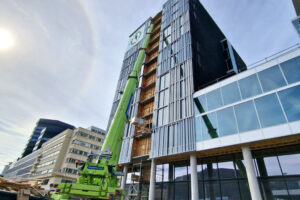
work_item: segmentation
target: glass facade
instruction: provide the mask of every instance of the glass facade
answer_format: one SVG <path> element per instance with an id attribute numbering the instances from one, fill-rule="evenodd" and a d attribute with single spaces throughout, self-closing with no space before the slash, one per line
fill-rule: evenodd
<path id="1" fill-rule="evenodd" d="M 255 165 L 263 197 L 266 200 L 272 199 L 276 199 L 293 200 L 300 199 L 300 172 L 299 168 L 300 162 L 300 148 L 300 145 L 290 146 L 280 148 L 272 149 L 268 149 L 252 152 L 255 159 Z"/>
<path id="2" fill-rule="evenodd" d="M 240 158 L 233 155 L 225 158 L 203 159 L 198 160 L 197 170 L 198 182 L 199 198 L 200 200 L 235 199 L 251 199 L 246 177 L 239 177 L 239 168 L 234 164 L 235 160 Z M 187 200 L 191 199 L 191 185 L 190 169 L 188 161 L 182 161 L 180 162 L 170 163 L 157 166 L 157 172 L 155 172 L 160 174 L 156 178 L 156 200 L 165 199 Z M 162 177 L 168 177 L 166 179 Z"/>
<path id="3" fill-rule="evenodd" d="M 273 149 L 269 149 L 253 151 L 254 160 L 256 173 L 258 178 L 260 189 L 264 200 L 282 200 L 293 200 L 300 199 L 300 172 L 299 168 L 300 164 L 300 145 L 290 146 Z M 197 171 L 198 180 L 199 200 L 251 200 L 250 192 L 245 169 L 245 164 L 240 153 L 230 155 L 198 159 Z M 157 165 L 156 172 L 156 182 L 155 195 L 157 200 L 168 199 L 168 200 L 177 199 L 191 200 L 191 186 L 189 161 L 181 161 L 179 162 Z"/>
<path id="4" fill-rule="evenodd" d="M 197 141 L 202 141 L 218 137 L 241 133 L 291 122 L 300 120 L 300 85 L 294 81 L 299 81 L 298 76 L 300 68 L 300 57 L 297 57 L 255 73 L 214 90 L 201 95 L 194 99 L 194 105 L 196 116 L 195 124 L 196 130 L 196 137 Z"/>

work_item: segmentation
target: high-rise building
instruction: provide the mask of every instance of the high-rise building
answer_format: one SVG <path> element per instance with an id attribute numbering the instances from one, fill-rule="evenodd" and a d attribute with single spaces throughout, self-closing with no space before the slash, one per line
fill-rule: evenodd
<path id="1" fill-rule="evenodd" d="M 43 143 L 47 141 L 63 131 L 67 129 L 75 129 L 75 127 L 69 124 L 56 120 L 44 119 L 40 119 L 37 123 L 29 140 L 22 154 L 22 158 L 29 154 L 35 150 L 39 149 Z"/>
<path id="2" fill-rule="evenodd" d="M 91 152 L 91 151 L 96 152 L 100 150 L 102 146 L 104 140 L 105 132 L 101 129 L 93 126 L 87 129 L 81 128 L 76 128 L 75 130 L 69 129 L 65 130 L 43 144 L 41 148 L 39 149 L 39 153 L 30 171 L 31 178 L 39 179 L 43 181 L 43 186 L 46 190 L 50 190 L 50 184 L 62 182 L 76 182 L 78 174 L 78 168 L 75 164 L 76 160 L 84 162 L 86 161 L 88 156 Z M 96 162 L 96 159 L 93 160 Z"/>
<path id="3" fill-rule="evenodd" d="M 170 199 L 188 200 L 193 199 L 296 199 L 300 197 L 300 181 L 299 177 L 300 153 L 300 50 L 296 48 L 284 52 L 271 58 L 248 70 L 241 58 L 198 0 L 168 0 L 157 15 L 147 20 L 130 35 L 127 50 L 125 54 L 110 116 L 109 127 L 128 77 L 133 67 L 150 23 L 154 25 L 142 70 L 139 76 L 139 85 L 134 95 L 131 106 L 127 113 L 131 121 L 124 129 L 122 147 L 119 163 L 123 165 L 125 175 L 122 181 L 122 187 L 127 190 L 128 198 Z"/>

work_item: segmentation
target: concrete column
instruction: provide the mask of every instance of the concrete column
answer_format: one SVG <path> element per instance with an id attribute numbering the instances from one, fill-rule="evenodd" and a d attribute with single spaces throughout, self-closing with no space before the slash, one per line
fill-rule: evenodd
<path id="1" fill-rule="evenodd" d="M 197 168 L 197 160 L 195 152 L 194 154 L 193 152 L 190 156 L 190 161 L 191 177 L 191 199 L 193 200 L 197 200 L 199 199 L 198 186 Z"/>
<path id="2" fill-rule="evenodd" d="M 126 183 L 128 170 L 128 165 L 124 165 L 123 171 L 124 175 L 122 178 L 121 185 L 121 189 L 124 190 L 125 190 Z"/>
<path id="3" fill-rule="evenodd" d="M 149 200 L 154 200 L 155 198 L 155 187 L 156 171 L 156 160 L 154 159 L 152 159 L 151 164 L 151 170 L 150 179 L 149 194 Z"/>
<path id="4" fill-rule="evenodd" d="M 253 200 L 262 200 L 262 197 L 260 191 L 258 182 L 255 171 L 253 160 L 251 152 L 250 147 L 246 146 L 243 146 L 242 149 L 243 157 L 245 161 L 245 165 L 247 176 L 248 181 L 250 189 L 251 196 Z"/>

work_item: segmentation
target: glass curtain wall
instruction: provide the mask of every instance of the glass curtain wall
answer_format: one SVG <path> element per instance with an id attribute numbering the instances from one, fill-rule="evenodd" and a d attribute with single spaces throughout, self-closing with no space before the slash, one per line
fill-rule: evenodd
<path id="1" fill-rule="evenodd" d="M 253 154 L 256 172 L 259 182 L 262 195 L 264 200 L 295 200 L 300 199 L 300 145 L 296 145 L 273 149 L 269 149 L 253 151 Z M 230 155 L 201 159 L 198 160 L 197 170 L 199 193 L 199 200 L 251 200 L 251 197 L 245 169 L 242 167 L 245 165 L 241 154 Z M 189 161 L 182 161 L 157 165 L 156 172 L 156 200 L 191 200 L 191 193 L 190 180 L 191 182 Z"/>
<path id="2" fill-rule="evenodd" d="M 300 80 L 300 57 L 298 57 L 266 69 L 235 82 L 229 84 L 202 95 L 194 99 L 194 103 L 196 118 L 196 127 L 197 141 L 201 141 L 223 136 L 234 134 L 277 125 L 289 122 L 300 120 L 300 85 L 281 89 L 283 86 L 287 86 Z M 257 95 L 269 92 L 267 95 L 255 98 Z M 237 103 L 242 100 L 247 100 L 242 103 Z M 269 93 L 271 90 L 274 93 Z"/>

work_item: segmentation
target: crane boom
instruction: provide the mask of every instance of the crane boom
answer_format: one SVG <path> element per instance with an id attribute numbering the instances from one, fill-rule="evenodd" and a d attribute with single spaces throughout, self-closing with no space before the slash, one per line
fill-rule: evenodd
<path id="1" fill-rule="evenodd" d="M 133 69 L 127 81 L 126 85 L 115 114 L 101 150 L 97 164 L 92 162 L 95 154 L 89 155 L 88 160 L 84 163 L 76 163 L 76 165 L 82 165 L 79 176 L 76 183 L 61 183 L 53 184 L 54 190 L 51 194 L 51 198 L 58 200 L 67 199 L 71 196 L 99 199 L 120 199 L 122 193 L 117 176 L 123 174 L 117 171 L 117 166 L 120 154 L 122 141 L 122 134 L 125 126 L 129 119 L 127 112 L 130 105 L 139 81 L 138 77 L 142 66 L 150 39 L 150 35 L 155 25 L 151 24 L 145 38 L 142 46 L 139 51 L 137 59 Z"/>
<path id="2" fill-rule="evenodd" d="M 131 102 L 130 102 L 138 85 L 138 76 L 141 70 L 142 65 L 145 57 L 146 49 L 149 43 L 151 33 L 153 29 L 153 24 L 151 24 L 148 32 L 145 39 L 142 47 L 139 52 L 136 62 L 132 71 L 129 77 L 117 109 L 113 119 L 102 148 L 102 152 L 111 152 L 112 156 L 109 161 L 109 164 L 117 165 L 119 158 L 121 149 L 122 135 L 126 123 L 129 119 L 126 115 L 126 111 Z"/>

